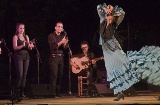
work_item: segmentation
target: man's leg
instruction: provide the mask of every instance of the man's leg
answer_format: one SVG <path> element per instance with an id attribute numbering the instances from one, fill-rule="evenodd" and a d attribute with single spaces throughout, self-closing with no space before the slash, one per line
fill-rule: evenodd
<path id="1" fill-rule="evenodd" d="M 52 58 L 54 57 L 50 58 L 50 83 L 52 87 L 53 85 L 53 94 L 55 94 L 56 86 L 57 78 L 58 66 L 58 62 L 56 60 L 57 58 L 56 57 Z"/>
<path id="2" fill-rule="evenodd" d="M 59 58 L 60 62 L 59 60 L 59 67 L 58 65 L 59 69 L 58 67 L 57 81 L 56 92 L 57 96 L 60 96 L 60 93 L 62 81 L 63 72 L 64 66 L 63 56 L 60 56 Z"/>
<path id="3" fill-rule="evenodd" d="M 24 63 L 24 67 L 22 79 L 22 83 L 20 84 L 22 84 L 21 89 L 21 95 L 22 97 L 26 97 L 24 94 L 24 90 L 26 82 L 26 78 L 29 65 L 29 60 L 25 60 Z"/>

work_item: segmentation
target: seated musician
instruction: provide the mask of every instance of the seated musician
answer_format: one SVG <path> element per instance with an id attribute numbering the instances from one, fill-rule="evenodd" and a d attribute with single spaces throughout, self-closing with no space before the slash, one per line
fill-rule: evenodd
<path id="1" fill-rule="evenodd" d="M 82 44 L 81 45 L 82 53 L 78 54 L 73 56 L 70 63 L 72 67 L 72 72 L 76 74 L 78 74 L 78 76 L 86 76 L 88 75 L 89 84 L 92 84 L 93 80 L 92 78 L 93 76 L 93 70 L 96 66 L 96 60 L 93 60 L 95 57 L 93 52 L 89 52 L 88 49 L 89 49 L 89 45 L 88 42 L 84 41 L 80 43 Z"/>

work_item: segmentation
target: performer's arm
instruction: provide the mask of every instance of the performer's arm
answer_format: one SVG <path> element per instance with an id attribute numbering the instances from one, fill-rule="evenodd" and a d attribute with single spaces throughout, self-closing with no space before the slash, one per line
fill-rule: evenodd
<path id="1" fill-rule="evenodd" d="M 80 67 L 76 64 L 73 62 L 72 63 L 72 59 L 70 62 L 70 65 L 76 68 L 76 69 L 80 69 Z"/>
<path id="2" fill-rule="evenodd" d="M 48 37 L 48 41 L 50 48 L 50 50 L 56 50 L 58 48 L 58 44 L 56 43 L 55 42 L 52 34 L 51 33 Z"/>
<path id="3" fill-rule="evenodd" d="M 48 42 L 51 50 L 55 50 L 59 48 L 57 47 L 59 47 L 65 43 L 66 43 L 66 41 L 65 36 L 60 42 L 56 43 L 54 38 L 52 34 L 51 33 L 48 37 Z"/>
<path id="4" fill-rule="evenodd" d="M 115 21 L 117 24 L 118 25 L 121 23 L 124 17 L 125 13 L 122 8 L 121 8 L 117 6 L 115 6 L 114 9 L 114 16 L 117 17 Z"/>
<path id="5" fill-rule="evenodd" d="M 98 14 L 100 18 L 100 23 L 105 19 L 107 18 L 107 15 L 112 13 L 114 8 L 113 7 L 112 5 L 106 5 L 105 3 L 102 5 L 98 5 L 97 8 Z"/>
<path id="6" fill-rule="evenodd" d="M 92 60 L 91 61 L 91 62 L 94 68 L 96 68 L 97 67 L 96 62 L 97 61 L 93 59 L 95 59 L 95 56 L 93 52 L 91 55 Z"/>
<path id="7" fill-rule="evenodd" d="M 22 49 L 24 46 L 25 48 L 25 40 L 22 45 L 18 46 L 17 43 L 18 38 L 17 35 L 14 35 L 13 38 L 13 49 L 16 51 Z"/>
<path id="8" fill-rule="evenodd" d="M 28 35 L 26 35 L 27 45 L 28 43 L 28 49 L 31 50 L 35 47 L 34 46 L 33 42 L 30 41 Z"/>
<path id="9" fill-rule="evenodd" d="M 66 40 L 64 44 L 63 45 L 63 46 L 66 50 L 68 47 L 68 40 L 69 42 L 68 37 L 65 37 Z"/>
<path id="10" fill-rule="evenodd" d="M 97 11 L 100 18 L 100 24 L 106 17 L 105 11 L 102 9 L 102 5 L 97 5 Z"/>
<path id="11" fill-rule="evenodd" d="M 61 41 L 57 43 L 58 47 L 61 47 L 59 46 L 64 45 L 68 43 L 67 39 L 66 38 L 65 36 Z"/>

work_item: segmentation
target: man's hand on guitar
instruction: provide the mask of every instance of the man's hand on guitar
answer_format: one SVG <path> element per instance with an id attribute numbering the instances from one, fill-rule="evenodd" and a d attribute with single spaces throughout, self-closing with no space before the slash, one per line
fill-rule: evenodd
<path id="1" fill-rule="evenodd" d="M 104 56 L 100 57 L 100 60 L 103 60 L 104 58 Z"/>
<path id="2" fill-rule="evenodd" d="M 103 57 L 96 58 L 91 60 L 91 62 L 93 65 L 96 64 L 97 61 L 102 60 L 103 60 L 104 57 L 102 56 Z"/>
<path id="3" fill-rule="evenodd" d="M 72 67 L 74 67 L 77 71 L 77 69 L 80 70 L 80 67 L 75 63 L 71 61 L 70 63 Z"/>
<path id="4" fill-rule="evenodd" d="M 92 59 L 94 60 L 91 60 L 91 61 L 93 65 L 96 64 L 96 60 Z"/>

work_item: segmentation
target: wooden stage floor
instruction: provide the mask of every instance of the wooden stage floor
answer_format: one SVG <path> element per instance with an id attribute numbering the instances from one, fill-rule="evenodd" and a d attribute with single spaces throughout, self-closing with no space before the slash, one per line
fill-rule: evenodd
<path id="1" fill-rule="evenodd" d="M 156 94 L 154 92 L 154 94 L 149 93 L 147 94 L 137 94 L 137 96 L 131 97 L 125 97 L 125 99 L 123 100 L 118 101 L 114 101 L 112 100 L 116 97 L 111 96 L 99 97 L 83 97 L 69 96 L 65 96 L 61 98 L 44 98 L 34 99 L 36 98 L 29 99 L 25 99 L 20 102 L 16 104 L 13 105 L 124 105 L 131 104 L 129 105 L 133 104 L 132 105 L 138 104 L 149 105 L 153 105 L 155 104 L 160 105 L 160 100 L 157 100 L 155 96 L 159 94 L 160 94 L 160 93 Z M 6 99 L 2 99 L 4 100 L 0 100 L 0 105 L 12 105 L 11 101 Z"/>

